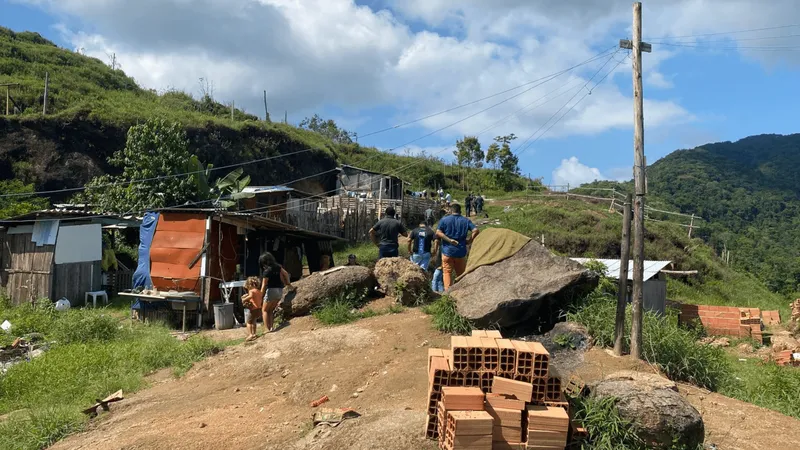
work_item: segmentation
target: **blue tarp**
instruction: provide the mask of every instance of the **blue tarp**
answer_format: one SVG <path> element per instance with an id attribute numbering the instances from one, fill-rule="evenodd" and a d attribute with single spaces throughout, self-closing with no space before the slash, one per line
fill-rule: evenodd
<path id="1" fill-rule="evenodd" d="M 138 249 L 138 263 L 137 268 L 133 275 L 133 288 L 152 288 L 153 283 L 150 274 L 150 250 L 152 242 L 156 229 L 159 217 L 159 213 L 153 212 L 147 212 L 144 217 L 140 229 L 140 243 Z"/>

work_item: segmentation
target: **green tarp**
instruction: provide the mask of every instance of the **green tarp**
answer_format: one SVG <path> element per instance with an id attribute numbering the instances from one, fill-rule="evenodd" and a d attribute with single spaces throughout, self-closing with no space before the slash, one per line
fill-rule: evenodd
<path id="1" fill-rule="evenodd" d="M 459 279 L 481 266 L 486 265 L 494 264 L 512 256 L 517 253 L 520 249 L 530 241 L 530 238 L 514 231 L 502 228 L 489 228 L 481 231 L 472 244 L 469 252 L 466 269 Z"/>

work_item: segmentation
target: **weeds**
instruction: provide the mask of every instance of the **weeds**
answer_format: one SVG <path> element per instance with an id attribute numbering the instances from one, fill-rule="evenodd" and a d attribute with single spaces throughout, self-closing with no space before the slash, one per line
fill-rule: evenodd
<path id="1" fill-rule="evenodd" d="M 11 307 L 6 303 L 0 304 L 0 317 L 13 323 L 12 333 L 0 333 L 6 337 L 34 333 L 41 333 L 52 345 L 44 354 L 29 361 L 12 366 L 4 376 L 0 377 L 0 415 L 9 414 L 0 424 L 0 448 L 17 449 L 38 449 L 46 447 L 66 435 L 81 429 L 87 419 L 80 411 L 93 403 L 96 398 L 102 398 L 119 389 L 129 393 L 145 386 L 144 376 L 156 370 L 171 367 L 176 376 L 182 375 L 197 361 L 225 346 L 197 335 L 184 342 L 177 341 L 164 326 L 151 325 L 122 326 L 120 320 L 104 309 L 79 309 L 56 313 L 48 301 L 34 305 Z"/>
<path id="2" fill-rule="evenodd" d="M 585 450 L 642 450 L 646 449 L 645 443 L 636 434 L 632 423 L 623 419 L 616 408 L 616 399 L 612 398 L 599 399 L 579 397 L 573 399 L 572 404 L 574 408 L 574 420 L 587 430 L 589 436 L 587 441 L 581 444 L 581 448 Z"/>
<path id="3" fill-rule="evenodd" d="M 358 308 L 364 306 L 367 298 L 367 293 L 366 289 L 358 289 L 349 287 L 336 295 L 327 299 L 313 311 L 313 316 L 322 323 L 328 325 L 335 325 L 349 323 L 364 317 L 371 313 L 358 311 Z"/>
<path id="4" fill-rule="evenodd" d="M 451 334 L 458 334 L 462 335 L 469 334 L 473 328 L 471 321 L 458 314 L 456 304 L 449 296 L 443 296 L 434 302 L 423 307 L 423 312 L 433 316 L 433 326 L 440 331 Z"/>
<path id="5" fill-rule="evenodd" d="M 796 368 L 779 366 L 773 363 L 764 363 L 758 360 L 739 361 L 738 357 L 730 356 L 732 371 L 732 378 L 719 390 L 722 394 L 777 411 L 800 420 L 800 402 L 798 402 L 798 392 L 800 392 L 800 371 Z"/>
<path id="6" fill-rule="evenodd" d="M 689 382 L 713 390 L 718 389 L 725 381 L 729 373 L 730 365 L 724 350 L 697 343 L 699 337 L 697 332 L 680 328 L 674 316 L 659 317 L 650 313 L 645 313 L 643 323 L 643 358 L 660 369 L 672 380 Z M 610 296 L 593 294 L 582 307 L 569 314 L 569 320 L 583 324 L 599 346 L 608 347 L 613 345 L 616 304 L 616 299 Z M 625 348 L 629 350 L 630 338 L 628 331 L 630 327 L 629 312 L 626 316 L 626 325 Z"/>

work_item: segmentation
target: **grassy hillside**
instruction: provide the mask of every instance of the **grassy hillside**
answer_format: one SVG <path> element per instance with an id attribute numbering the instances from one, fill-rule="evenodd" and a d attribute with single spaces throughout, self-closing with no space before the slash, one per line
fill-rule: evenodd
<path id="1" fill-rule="evenodd" d="M 668 297 L 672 300 L 690 303 L 745 306 L 749 306 L 772 310 L 779 309 L 788 314 L 785 298 L 772 292 L 754 276 L 729 268 L 716 256 L 713 249 L 697 238 L 689 239 L 685 229 L 669 223 L 647 223 L 645 240 L 645 258 L 650 259 L 674 261 L 677 270 L 698 270 L 700 275 L 683 281 L 670 278 L 668 282 Z M 513 229 L 538 240 L 544 235 L 545 245 L 556 253 L 575 257 L 620 258 L 621 215 L 608 212 L 608 204 L 594 204 L 579 200 L 568 200 L 556 197 L 535 200 L 511 206 L 509 212 L 504 212 L 504 206 L 488 206 L 489 216 L 500 220 L 500 225 L 489 225 Z"/>
<path id="2" fill-rule="evenodd" d="M 460 183 L 457 167 L 446 167 L 447 178 L 443 173 L 441 160 L 433 157 L 417 158 L 382 152 L 370 147 L 337 144 L 317 133 L 290 125 L 266 122 L 237 108 L 231 120 L 230 108 L 207 96 L 196 99 L 189 93 L 173 90 L 158 92 L 141 87 L 121 70 L 113 70 L 102 61 L 60 48 L 36 33 L 26 32 L 19 33 L 0 27 L 0 83 L 20 83 L 11 89 L 13 116 L 0 119 L 0 180 L 17 179 L 41 189 L 53 189 L 82 186 L 93 177 L 111 170 L 106 161 L 113 152 L 123 147 L 128 126 L 156 116 L 184 124 L 193 150 L 204 161 L 217 166 L 310 148 L 314 153 L 246 167 L 255 184 L 276 184 L 328 170 L 342 163 L 393 173 L 412 183 L 415 189 L 443 185 L 453 188 Z M 48 115 L 41 117 L 45 73 L 49 74 Z M 491 185 L 492 171 L 484 170 L 476 172 L 475 179 L 486 187 Z"/>
<path id="3" fill-rule="evenodd" d="M 708 144 L 692 149 L 676 151 L 661 159 L 648 168 L 649 203 L 664 205 L 671 209 L 700 215 L 709 224 L 698 230 L 698 236 L 704 238 L 719 254 L 724 248 L 731 252 L 731 264 L 738 269 L 754 274 L 772 290 L 790 295 L 800 290 L 800 226 L 800 175 L 796 169 L 800 163 L 800 134 L 783 136 L 779 135 L 752 136 L 738 141 Z M 614 183 L 598 182 L 590 185 L 606 188 Z M 630 183 L 615 186 L 621 189 L 631 190 Z"/>

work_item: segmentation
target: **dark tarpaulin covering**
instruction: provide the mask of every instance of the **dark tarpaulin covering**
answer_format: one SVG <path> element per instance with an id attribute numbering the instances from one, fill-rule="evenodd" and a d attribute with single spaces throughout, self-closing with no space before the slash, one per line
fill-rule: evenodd
<path id="1" fill-rule="evenodd" d="M 159 213 L 155 212 L 147 212 L 144 216 L 140 229 L 140 243 L 138 249 L 138 264 L 133 276 L 133 288 L 142 287 L 140 288 L 152 287 L 153 283 L 150 274 L 150 250 L 152 242 L 157 226 L 159 217 Z"/>

